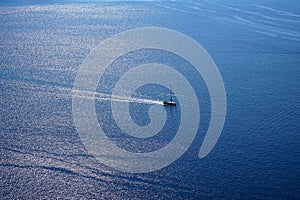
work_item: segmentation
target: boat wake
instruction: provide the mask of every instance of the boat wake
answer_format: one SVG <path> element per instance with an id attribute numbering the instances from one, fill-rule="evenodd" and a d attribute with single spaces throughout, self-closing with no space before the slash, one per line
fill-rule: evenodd
<path id="1" fill-rule="evenodd" d="M 155 100 L 144 98 L 139 98 L 119 96 L 108 94 L 104 93 L 87 91 L 79 90 L 73 90 L 72 93 L 72 95 L 79 98 L 83 98 L 96 100 L 105 101 L 114 101 L 131 103 L 150 104 L 164 105 L 163 102 L 164 101 Z"/>

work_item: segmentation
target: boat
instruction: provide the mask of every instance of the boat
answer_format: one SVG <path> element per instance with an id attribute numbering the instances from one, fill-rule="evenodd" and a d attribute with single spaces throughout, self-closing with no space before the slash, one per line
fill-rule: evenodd
<path id="1" fill-rule="evenodd" d="M 176 102 L 172 101 L 168 100 L 170 101 L 163 101 L 164 106 L 165 105 L 172 106 L 176 106 Z"/>
<path id="2" fill-rule="evenodd" d="M 174 93 L 173 95 L 170 89 L 170 100 L 163 101 L 163 104 L 169 106 L 176 106 L 176 102 L 174 101 L 173 100 Z"/>

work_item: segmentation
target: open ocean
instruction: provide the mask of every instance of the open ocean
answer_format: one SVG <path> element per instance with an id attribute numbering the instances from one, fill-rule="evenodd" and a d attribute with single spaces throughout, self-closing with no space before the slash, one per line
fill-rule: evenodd
<path id="1" fill-rule="evenodd" d="M 272 0 L 261 1 L 257 0 L 149 1 L 113 1 L 108 3 L 93 1 L 62 1 L 41 2 L 37 1 L 0 1 L 0 106 L 1 110 L 0 127 L 0 199 L 270 199 L 300 199 L 300 5 L 298 0 Z M 150 138 L 138 138 L 124 134 L 112 114 L 111 101 L 127 102 L 132 119 L 138 126 L 145 126 L 150 123 L 149 110 L 153 104 L 158 104 L 168 96 L 169 89 L 155 84 L 149 84 L 137 89 L 130 98 L 114 97 L 112 91 L 116 83 L 126 71 L 138 65 L 149 63 L 161 63 L 172 67 L 181 73 L 187 79 L 197 92 L 201 113 L 199 125 L 195 138 L 185 153 L 169 165 L 149 173 L 129 173 L 111 167 L 101 162 L 88 152 L 75 123 L 72 105 L 76 77 L 83 62 L 100 42 L 121 32 L 142 27 L 158 27 L 170 29 L 184 34 L 201 44 L 214 60 L 221 74 L 226 91 L 227 109 L 224 127 L 218 141 L 212 150 L 206 157 L 199 159 L 198 154 L 208 129 L 211 115 L 210 97 L 204 81 L 193 70 L 191 64 L 182 58 L 169 52 L 151 48 L 131 52 L 117 59 L 106 71 L 97 86 L 97 91 L 93 95 L 97 119 L 108 138 L 117 146 L 131 152 L 151 152 L 170 144 L 180 125 L 180 117 L 184 104 L 173 107 L 156 105 L 164 108 L 167 118 L 166 124 L 160 133 Z M 190 134 L 189 127 L 185 127 L 186 135 Z M 190 112 L 188 115 L 192 120 L 195 116 Z M 87 94 L 86 99 L 92 96 Z"/>

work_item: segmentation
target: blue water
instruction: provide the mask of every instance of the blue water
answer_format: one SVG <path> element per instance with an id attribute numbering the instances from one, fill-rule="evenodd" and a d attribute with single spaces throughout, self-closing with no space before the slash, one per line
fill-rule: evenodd
<path id="1" fill-rule="evenodd" d="M 2 1 L 0 9 L 0 82 L 1 86 L 0 155 L 0 199 L 72 198 L 77 199 L 180 199 L 227 198 L 240 199 L 267 198 L 274 199 L 300 199 L 300 193 L 300 135 L 300 5 L 295 1 L 270 1 L 246 0 L 244 1 L 175 1 L 169 2 L 163 1 L 97 3 L 89 1 L 58 1 L 39 4 L 33 0 L 22 3 L 11 1 Z M 223 78 L 227 96 L 227 112 L 226 121 L 221 136 L 213 150 L 203 159 L 198 159 L 198 153 L 209 124 L 210 112 L 210 105 L 208 92 L 202 79 L 195 88 L 201 101 L 201 119 L 196 137 L 187 152 L 179 159 L 163 169 L 149 173 L 133 174 L 119 171 L 99 163 L 93 156 L 89 155 L 78 134 L 73 120 L 72 105 L 72 90 L 76 76 L 82 62 L 101 41 L 113 35 L 129 29 L 154 26 L 172 29 L 183 33 L 199 42 L 209 53 L 216 63 Z M 114 121 L 109 108 L 109 101 L 98 99 L 95 103 L 99 122 L 111 140 L 128 151 L 145 152 L 156 150 L 169 143 L 173 138 L 179 123 L 180 106 L 175 108 L 165 108 L 169 117 L 165 127 L 161 133 L 149 139 L 137 139 L 122 133 Z M 186 61 L 167 52 L 148 49 L 140 52 L 133 52 L 117 60 L 106 73 L 109 79 L 103 79 L 96 89 L 100 93 L 110 93 L 115 81 L 121 76 L 125 69 L 148 62 L 157 62 L 173 65 L 178 71 L 180 66 L 192 67 Z M 147 113 L 151 105 L 131 102 L 130 107 L 134 121 L 141 126 L 147 125 L 150 119 Z M 145 85 L 135 94 L 134 98 L 166 98 L 160 95 L 169 93 L 168 88 L 155 85 Z M 199 78 L 193 70 L 180 72 L 194 84 Z"/>

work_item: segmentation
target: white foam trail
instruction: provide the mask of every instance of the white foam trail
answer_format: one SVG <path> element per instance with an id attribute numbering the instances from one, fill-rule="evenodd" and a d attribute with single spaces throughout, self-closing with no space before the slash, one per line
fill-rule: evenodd
<path id="1" fill-rule="evenodd" d="M 272 17 L 265 15 L 262 14 L 254 11 L 246 10 L 245 10 L 238 8 L 230 6 L 228 6 L 221 4 L 215 3 L 220 6 L 228 9 L 231 10 L 244 13 L 251 15 L 255 15 L 260 17 L 263 18 L 270 20 L 279 21 L 288 22 L 299 23 L 299 21 L 297 21 L 289 19 L 278 18 Z"/>
<path id="2" fill-rule="evenodd" d="M 282 24 L 273 21 L 269 21 L 256 18 L 252 18 L 250 19 L 258 23 L 264 24 L 275 27 L 280 28 L 287 30 L 289 30 L 293 32 L 292 30 L 295 30 L 296 28 L 297 27 L 293 26 L 281 23 Z"/>
<path id="3" fill-rule="evenodd" d="M 233 19 L 222 17 L 215 17 L 213 18 L 220 22 L 229 22 L 237 24 L 241 24 L 245 26 L 246 29 L 251 31 L 261 33 L 269 36 L 278 37 L 295 41 L 300 41 L 300 34 L 296 32 L 292 31 L 288 31 L 285 29 L 279 29 L 274 27 L 268 26 L 258 23 L 248 20 L 242 18 L 238 16 L 234 16 L 236 17 Z"/>
<path id="4" fill-rule="evenodd" d="M 72 93 L 72 95 L 80 98 L 93 99 L 104 101 L 113 101 L 124 102 L 128 102 L 144 104 L 152 104 L 163 105 L 163 101 L 149 99 L 143 98 L 124 97 L 120 96 L 112 95 L 104 93 L 95 92 L 79 90 L 73 90 Z"/>
<path id="5" fill-rule="evenodd" d="M 286 11 L 279 10 L 272 8 L 256 4 L 255 5 L 255 6 L 266 10 L 272 11 L 279 15 L 289 16 L 294 17 L 300 17 L 300 15 L 296 14 Z"/>
<path id="6" fill-rule="evenodd" d="M 218 13 L 218 12 L 213 10 L 201 8 L 196 6 L 186 5 L 184 5 L 185 7 L 193 9 L 199 11 L 207 12 L 212 13 Z"/>
<path id="7" fill-rule="evenodd" d="M 296 32 L 292 31 L 280 30 L 273 27 L 268 26 L 256 23 L 249 20 L 244 19 L 240 17 L 236 16 L 236 19 L 241 22 L 245 24 L 246 25 L 247 25 L 261 29 L 265 30 L 279 34 L 286 35 L 294 37 L 300 37 L 300 34 Z M 296 39 L 298 38 L 294 38 L 292 39 Z"/>
<path id="8" fill-rule="evenodd" d="M 179 9 L 177 8 L 164 5 L 158 5 L 161 7 L 169 10 L 182 12 L 185 13 L 196 15 L 199 15 L 196 13 L 192 12 L 181 9 Z"/>

